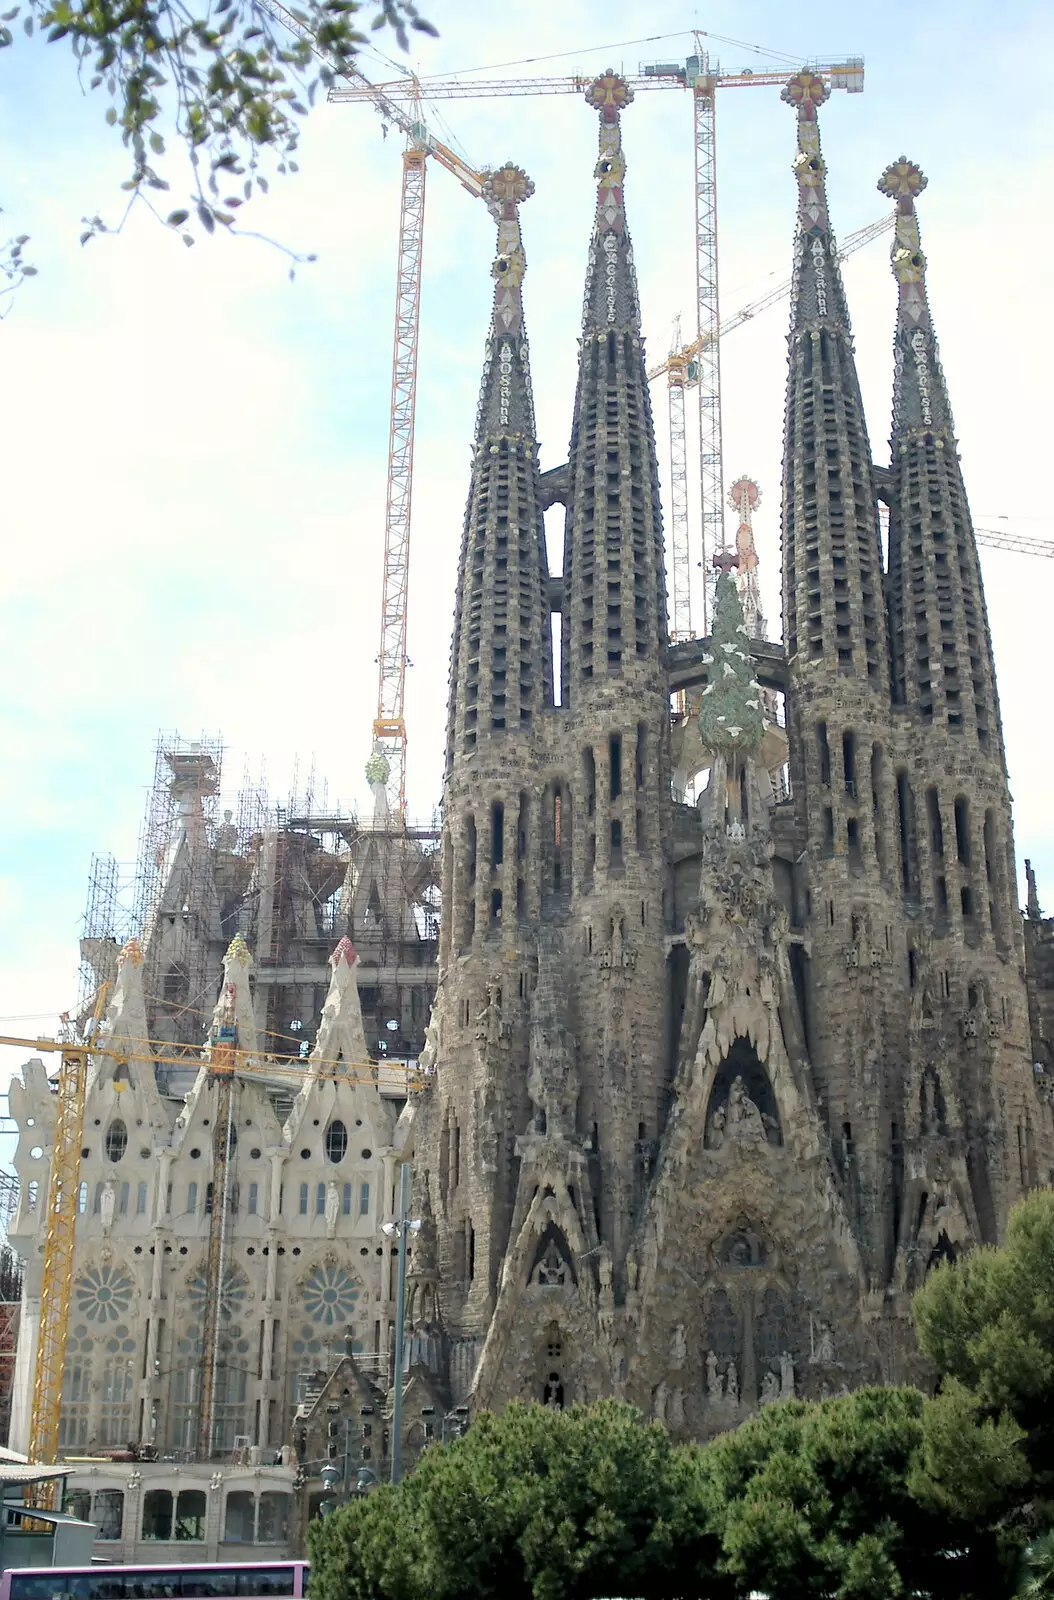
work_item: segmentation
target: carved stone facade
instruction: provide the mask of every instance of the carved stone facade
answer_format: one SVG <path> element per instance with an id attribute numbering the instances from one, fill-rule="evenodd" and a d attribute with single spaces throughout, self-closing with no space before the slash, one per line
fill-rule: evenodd
<path id="1" fill-rule="evenodd" d="M 586 94 L 601 119 L 596 219 L 587 274 L 578 386 L 569 464 L 539 474 L 520 293 L 501 273 L 526 181 L 504 187 L 495 308 L 478 423 L 452 652 L 439 987 L 430 1030 L 431 1085 L 407 1118 L 422 1232 L 413 1266 L 418 1355 L 457 1403 L 489 1408 L 527 1397 L 553 1405 L 625 1395 L 683 1437 L 704 1438 L 771 1402 L 919 1374 L 907 1299 L 934 1262 L 1001 1235 L 1011 1203 L 1052 1171 L 1054 1122 L 1033 1070 L 1005 764 L 980 576 L 925 291 L 913 200 L 923 181 L 909 162 L 890 167 L 879 186 L 896 201 L 897 375 L 891 469 L 873 466 L 827 203 L 817 117 L 827 89 L 806 71 L 785 90 L 797 118 L 798 227 L 787 399 L 783 526 L 785 649 L 749 639 L 732 579 L 720 579 L 710 640 L 668 646 L 656 460 L 624 195 L 620 112 L 633 96 L 609 73 Z M 563 574 L 547 574 L 541 509 L 556 500 L 567 506 Z M 705 684 L 671 758 L 670 680 L 689 681 Z M 677 803 L 695 750 L 710 779 L 696 807 Z M 773 687 L 784 692 L 789 789 L 771 716 Z M 561 658 L 555 675 L 544 621 L 547 607 L 562 610 Z M 889 572 L 879 546 L 878 495 L 891 504 Z"/>
<path id="2" fill-rule="evenodd" d="M 215 1189 L 218 1082 L 200 1058 L 188 1093 L 172 1094 L 149 1045 L 142 945 L 133 939 L 118 956 L 115 988 L 98 1038 L 109 1050 L 93 1056 L 85 1104 L 79 1202 L 59 1441 L 75 1506 L 99 1527 L 97 1553 L 110 1560 L 211 1560 L 296 1552 L 300 1521 L 295 1489 L 309 1491 L 322 1463 L 296 1458 L 294 1421 L 349 1348 L 359 1368 L 387 1389 L 393 1280 L 392 1247 L 380 1230 L 393 1214 L 396 1108 L 370 1080 L 353 949 L 345 938 L 330 957 L 331 981 L 311 1056 L 298 1069 L 258 1051 L 250 952 L 239 935 L 228 948 L 217 1016 L 232 1024 L 245 1061 L 230 1087 L 229 1151 L 219 1192 Z M 16 1369 L 12 1445 L 26 1449 L 40 1304 L 45 1207 L 55 1125 L 55 1092 L 42 1062 L 30 1060 L 10 1088 L 21 1199 L 10 1229 L 11 1244 L 26 1258 L 25 1298 Z M 202 1449 L 206 1316 L 216 1293 L 213 1400 Z M 214 1284 L 209 1279 L 210 1244 L 219 1223 L 224 1241 Z"/>

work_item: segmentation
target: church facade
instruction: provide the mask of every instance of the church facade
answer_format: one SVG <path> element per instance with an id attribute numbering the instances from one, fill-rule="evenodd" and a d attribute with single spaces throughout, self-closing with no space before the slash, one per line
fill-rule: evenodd
<path id="1" fill-rule="evenodd" d="M 569 461 L 543 474 L 537 454 L 522 296 L 525 265 L 519 213 L 533 186 L 512 164 L 490 176 L 488 198 L 499 227 L 494 295 L 459 573 L 449 692 L 439 984 L 425 1054 L 431 1082 L 408 1116 L 420 1234 L 410 1272 L 411 1350 L 455 1404 L 494 1408 L 522 1398 L 561 1404 L 621 1395 L 686 1437 L 706 1438 L 773 1400 L 919 1376 L 908 1299 L 934 1263 L 1000 1237 L 1013 1201 L 1051 1176 L 1054 1136 L 1048 1081 L 1032 1045 L 1005 755 L 980 570 L 929 304 L 915 202 L 927 180 L 910 161 L 893 162 L 878 185 L 895 207 L 895 381 L 889 467 L 873 463 L 827 199 L 817 115 L 828 91 L 804 71 L 783 92 L 795 119 L 798 214 L 786 400 L 783 493 L 783 647 L 749 637 L 732 576 L 719 578 L 710 638 L 672 646 L 667 636 L 659 482 L 625 195 L 621 117 L 632 91 L 610 72 L 586 92 L 600 122 L 596 214 L 588 263 Z M 557 500 L 567 508 L 562 574 L 548 572 L 542 512 Z M 694 748 L 710 779 L 696 805 L 680 803 L 674 777 Z M 689 717 L 670 717 L 672 691 L 688 687 Z M 551 610 L 563 613 L 559 661 L 550 648 Z M 888 555 L 880 542 L 879 501 L 889 506 Z M 782 694 L 786 733 L 771 724 Z"/>

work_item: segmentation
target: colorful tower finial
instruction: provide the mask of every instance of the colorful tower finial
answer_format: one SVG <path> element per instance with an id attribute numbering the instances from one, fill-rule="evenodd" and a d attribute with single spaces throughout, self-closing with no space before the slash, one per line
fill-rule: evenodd
<path id="1" fill-rule="evenodd" d="M 519 222 L 519 206 L 533 195 L 535 186 L 522 169 L 508 161 L 504 166 L 488 174 L 484 184 L 483 197 L 498 225 L 497 253 L 491 270 L 495 283 L 492 330 L 495 335 L 523 334 L 523 320 L 521 287 L 527 266 Z"/>
<path id="2" fill-rule="evenodd" d="M 348 937 L 344 935 L 336 946 L 330 958 L 330 964 L 334 967 L 343 962 L 350 967 L 356 964 L 358 959 L 356 950 Z"/>
<path id="3" fill-rule="evenodd" d="M 527 266 L 520 228 L 519 208 L 534 192 L 534 184 L 521 168 L 510 161 L 487 175 L 482 195 L 498 225 L 497 249 L 491 271 L 495 284 L 488 352 L 477 419 L 477 450 L 495 433 L 513 434 L 528 440 L 533 450 L 535 427 L 522 299 L 522 285 Z"/>
<path id="4" fill-rule="evenodd" d="M 234 963 L 247 968 L 252 962 L 251 953 L 242 934 L 239 932 L 234 935 L 227 949 L 224 964 Z"/>
<path id="5" fill-rule="evenodd" d="M 896 340 L 893 431 L 917 426 L 927 430 L 944 430 L 950 440 L 953 424 L 927 299 L 925 276 L 926 258 L 922 251 L 915 199 L 926 187 L 928 180 L 917 165 L 902 156 L 885 169 L 877 185 L 879 192 L 896 201 L 895 233 L 891 251 L 891 268 L 898 285 L 898 312 Z"/>
<path id="6" fill-rule="evenodd" d="M 600 115 L 599 152 L 594 174 L 597 181 L 596 222 L 585 295 L 584 324 L 587 331 L 618 326 L 640 327 L 640 310 L 631 248 L 626 230 L 624 187 L 626 163 L 621 141 L 620 111 L 633 100 L 633 92 L 623 79 L 610 70 L 594 80 L 585 93 L 585 99 Z"/>

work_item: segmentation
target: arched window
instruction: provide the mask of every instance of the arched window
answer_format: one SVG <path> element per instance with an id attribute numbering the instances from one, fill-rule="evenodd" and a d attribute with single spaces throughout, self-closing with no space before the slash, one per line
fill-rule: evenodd
<path id="1" fill-rule="evenodd" d="M 144 1494 L 141 1536 L 143 1540 L 170 1540 L 172 1531 L 173 1498 L 171 1491 L 166 1489 L 150 1489 Z"/>
<path id="2" fill-rule="evenodd" d="M 117 1489 L 106 1489 L 95 1492 L 92 1517 L 98 1529 L 97 1540 L 119 1540 L 122 1536 L 124 1496 L 122 1491 Z"/>
<path id="3" fill-rule="evenodd" d="M 126 1124 L 120 1119 L 115 1119 L 108 1127 L 105 1139 L 105 1147 L 107 1159 L 113 1163 L 119 1162 L 123 1157 L 127 1148 L 128 1138 Z"/>
<path id="4" fill-rule="evenodd" d="M 265 1491 L 260 1495 L 258 1511 L 257 1530 L 257 1543 L 284 1543 L 288 1537 L 289 1521 L 289 1513 L 293 1497 L 287 1493 L 278 1491 Z"/>
<path id="5" fill-rule="evenodd" d="M 204 1490 L 186 1489 L 178 1491 L 174 1536 L 177 1541 L 200 1541 L 205 1539 L 206 1505 L 206 1494 Z"/>
<path id="6" fill-rule="evenodd" d="M 327 1159 L 333 1163 L 338 1163 L 343 1160 L 347 1150 L 348 1140 L 347 1130 L 344 1123 L 339 1120 L 334 1120 L 328 1126 L 325 1136 L 325 1151 Z"/>
<path id="7" fill-rule="evenodd" d="M 223 1542 L 253 1543 L 255 1528 L 255 1497 L 249 1490 L 231 1490 L 226 1497 Z"/>

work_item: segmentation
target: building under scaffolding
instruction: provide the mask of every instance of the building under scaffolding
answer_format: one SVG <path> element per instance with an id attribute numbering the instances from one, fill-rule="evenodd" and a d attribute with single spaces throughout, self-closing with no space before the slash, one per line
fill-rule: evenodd
<path id="1" fill-rule="evenodd" d="M 223 955 L 233 935 L 240 932 L 255 956 L 259 1014 L 269 1052 L 309 1054 L 329 984 L 328 955 L 342 936 L 352 938 L 359 956 L 358 975 L 367 1046 L 374 1059 L 408 1063 L 420 1055 L 436 985 L 439 905 L 439 819 L 407 824 L 389 820 L 382 783 L 375 785 L 375 811 L 368 821 L 315 795 L 313 780 L 284 806 L 270 805 L 264 784 L 243 779 L 235 809 L 222 809 L 223 747 L 219 739 L 187 740 L 174 733 L 160 736 L 135 868 L 124 874 L 112 856 L 94 858 L 82 942 L 82 1010 L 87 1012 L 97 984 L 114 979 L 118 947 L 132 932 L 140 935 L 146 951 L 144 982 L 151 1037 L 172 1043 L 174 1058 L 200 1048 L 218 988 Z"/>
<path id="2" fill-rule="evenodd" d="M 382 1405 L 389 1387 L 396 1282 L 392 1241 L 396 1122 L 420 1054 L 437 981 L 438 827 L 389 825 L 382 784 L 368 822 L 317 793 L 312 779 L 283 806 L 270 805 L 264 785 L 244 779 L 233 806 L 224 809 L 223 747 L 218 739 L 160 739 L 135 868 L 94 860 L 81 951 L 80 1023 L 96 1043 L 87 1077 L 58 1438 L 78 1507 L 99 1526 L 96 1554 L 112 1561 L 236 1558 L 235 1545 L 291 1554 L 319 1483 L 293 1454 L 304 1414 L 337 1362 L 351 1359 Z M 25 1297 L 11 1399 L 0 1349 L 0 1404 L 10 1407 L 12 1445 L 26 1448 L 43 1293 L 45 1212 L 56 1131 L 54 1083 L 42 1061 L 28 1061 L 11 1087 L 19 1194 L 10 1236 L 26 1267 Z M 362 1464 L 387 1449 L 381 1436 L 363 1444 Z"/>

